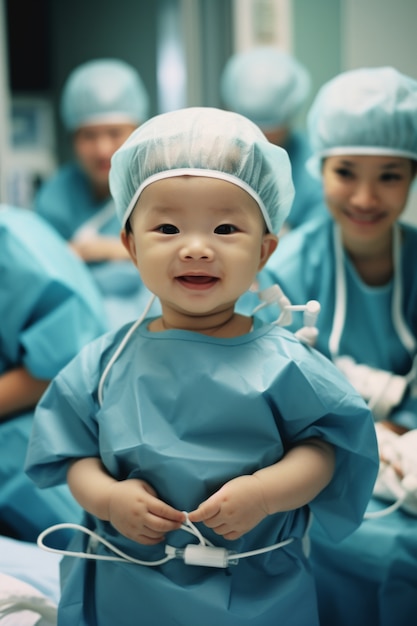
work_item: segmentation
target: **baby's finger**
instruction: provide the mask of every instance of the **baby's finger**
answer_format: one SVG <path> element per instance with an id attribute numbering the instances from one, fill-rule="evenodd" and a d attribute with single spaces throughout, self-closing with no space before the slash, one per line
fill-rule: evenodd
<path id="1" fill-rule="evenodd" d="M 220 507 L 214 498 L 210 498 L 199 505 L 199 507 L 193 511 L 189 513 L 188 517 L 191 522 L 204 522 L 207 526 L 220 511 Z"/>
<path id="2" fill-rule="evenodd" d="M 149 507 L 149 510 L 152 515 L 162 520 L 168 521 L 177 524 L 182 524 L 185 520 L 185 516 L 184 512 L 178 510 L 158 499 L 156 497 Z"/>
<path id="3" fill-rule="evenodd" d="M 145 522 L 145 526 L 154 532 L 160 534 L 164 534 L 180 528 L 183 521 L 183 518 L 178 521 L 174 521 L 163 517 L 160 517 L 151 513 L 147 514 Z"/>

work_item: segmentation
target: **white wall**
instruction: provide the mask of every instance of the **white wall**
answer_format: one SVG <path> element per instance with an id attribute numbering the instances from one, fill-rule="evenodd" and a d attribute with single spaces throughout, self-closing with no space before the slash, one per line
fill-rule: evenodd
<path id="1" fill-rule="evenodd" d="M 390 65 L 396 67 L 400 71 L 417 79 L 417 0 L 343 0 L 342 5 L 342 62 L 345 69 L 352 69 L 363 66 L 375 66 Z M 417 184 L 412 194 L 404 216 L 405 220 L 417 224 Z"/>

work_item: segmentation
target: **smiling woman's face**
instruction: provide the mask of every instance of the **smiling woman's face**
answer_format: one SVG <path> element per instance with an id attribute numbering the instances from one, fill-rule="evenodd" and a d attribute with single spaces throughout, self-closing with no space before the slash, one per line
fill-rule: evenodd
<path id="1" fill-rule="evenodd" d="M 329 210 L 335 220 L 341 226 L 344 241 L 375 242 L 386 236 L 405 208 L 410 188 L 415 172 L 414 162 L 406 158 L 387 156 L 362 155 L 360 156 L 342 155 L 325 158 L 322 171 L 325 198 Z"/>

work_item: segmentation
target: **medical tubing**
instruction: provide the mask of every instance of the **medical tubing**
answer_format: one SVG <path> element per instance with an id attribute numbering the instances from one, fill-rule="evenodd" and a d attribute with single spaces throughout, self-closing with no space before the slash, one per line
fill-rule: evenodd
<path id="1" fill-rule="evenodd" d="M 397 222 L 393 228 L 393 249 L 394 271 L 394 286 L 392 304 L 392 314 L 395 326 L 400 336 L 402 343 L 412 357 L 416 356 L 416 351 L 417 347 L 415 338 L 407 325 L 402 313 L 403 291 L 403 287 L 401 267 L 401 236 L 400 227 Z"/>
<path id="2" fill-rule="evenodd" d="M 333 243 L 335 259 L 335 307 L 333 324 L 329 340 L 329 350 L 331 358 L 334 362 L 339 353 L 340 340 L 345 322 L 346 310 L 346 294 L 347 290 L 345 273 L 343 265 L 343 252 L 341 242 L 341 237 L 338 225 L 335 224 L 333 231 Z"/>
<path id="3" fill-rule="evenodd" d="M 273 324 L 280 326 L 286 326 L 292 323 L 292 312 L 304 312 L 304 326 L 311 327 L 315 327 L 317 322 L 318 315 L 320 311 L 320 305 L 318 301 L 312 299 L 303 305 L 293 305 L 277 283 L 257 294 L 262 302 L 253 309 L 252 314 L 253 315 L 263 308 L 275 304 L 280 308 L 280 314 Z"/>
<path id="4" fill-rule="evenodd" d="M 98 401 L 100 406 L 102 405 L 103 397 L 103 391 L 104 383 L 109 373 L 111 368 L 124 348 L 133 333 L 136 329 L 142 322 L 145 318 L 149 311 L 156 297 L 155 295 L 152 295 L 149 300 L 142 314 L 137 321 L 133 323 L 123 338 L 119 345 L 117 349 L 112 356 L 102 374 L 99 381 L 98 388 Z"/>
<path id="5" fill-rule="evenodd" d="M 61 555 L 96 560 L 119 562 L 126 562 L 139 565 L 153 567 L 162 565 L 173 559 L 182 558 L 186 564 L 214 567 L 225 568 L 230 564 L 237 564 L 239 559 L 250 557 L 284 547 L 293 541 L 292 537 L 267 547 L 262 548 L 242 553 L 231 552 L 225 548 L 215 546 L 203 536 L 196 526 L 188 519 L 188 515 L 185 511 L 186 522 L 181 525 L 180 529 L 190 533 L 199 540 L 199 544 L 189 544 L 183 548 L 166 545 L 165 549 L 166 553 L 165 557 L 156 561 L 145 561 L 134 558 L 125 553 L 90 529 L 81 525 L 72 523 L 61 523 L 49 527 L 38 535 L 37 544 L 42 550 Z M 100 555 L 86 552 L 79 552 L 48 547 L 44 544 L 44 540 L 47 535 L 62 529 L 69 529 L 81 531 L 97 542 L 101 543 L 117 556 Z"/>
<path id="6" fill-rule="evenodd" d="M 381 510 L 377 511 L 370 512 L 366 512 L 363 519 L 374 519 L 386 516 L 394 512 L 401 507 L 406 500 L 410 493 L 417 493 L 417 477 L 413 474 L 408 474 L 402 479 L 401 484 L 405 490 L 403 495 L 397 499 L 394 503 L 387 507 Z"/>
<path id="7" fill-rule="evenodd" d="M 45 551 L 66 556 L 77 557 L 87 559 L 108 561 L 125 562 L 148 566 L 157 566 L 163 564 L 176 557 L 168 555 L 164 558 L 157 561 L 142 561 L 134 558 L 125 553 L 93 531 L 81 525 L 72 523 L 61 523 L 49 527 L 40 533 L 37 539 L 37 545 Z M 63 550 L 46 546 L 43 542 L 44 538 L 51 533 L 63 529 L 69 529 L 78 530 L 88 535 L 92 538 L 106 546 L 111 551 L 120 556 L 119 557 L 100 555 L 84 552 L 79 552 L 68 550 Z"/>

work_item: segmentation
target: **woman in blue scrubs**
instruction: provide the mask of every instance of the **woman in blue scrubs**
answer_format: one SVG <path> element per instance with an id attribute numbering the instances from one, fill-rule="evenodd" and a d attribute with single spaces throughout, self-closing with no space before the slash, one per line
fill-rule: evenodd
<path id="1" fill-rule="evenodd" d="M 76 533 L 70 548 L 79 555 L 65 557 L 62 571 L 63 593 L 59 609 L 59 626 L 161 625 L 202 626 L 272 626 L 281 621 L 288 626 L 318 626 L 315 589 L 304 547 L 311 511 L 333 541 L 343 538 L 359 525 L 379 467 L 372 417 L 361 397 L 326 358 L 302 344 L 287 330 L 235 313 L 234 305 L 276 247 L 277 235 L 292 203 L 293 191 L 288 155 L 282 149 L 269 143 L 257 126 L 238 114 L 207 108 L 190 108 L 154 117 L 138 129 L 113 157 L 110 181 L 123 231 L 123 240 L 146 285 L 161 301 L 162 315 L 139 320 L 90 344 L 55 380 L 39 406 L 26 466 L 30 476 L 40 487 L 67 482 L 86 511 L 86 525 L 97 534 L 89 540 L 86 534 Z M 128 555 L 128 560 L 107 561 L 112 552 L 102 539 Z"/>
<path id="2" fill-rule="evenodd" d="M 69 76 L 64 86 L 61 102 L 61 117 L 67 131 L 71 133 L 75 161 L 62 166 L 53 177 L 42 186 L 35 199 L 35 210 L 55 227 L 70 244 L 73 249 L 87 264 L 98 286 L 104 297 L 109 325 L 114 328 L 136 318 L 150 296 L 128 259 L 126 251 L 120 241 L 120 228 L 110 193 L 108 179 L 111 158 L 116 149 L 124 142 L 134 129 L 148 117 L 149 99 L 146 89 L 137 71 L 125 62 L 117 59 L 100 59 L 87 62 L 76 68 Z"/>
<path id="3" fill-rule="evenodd" d="M 31 211 L 2 205 L 0 209 L 0 316 L 2 321 L 0 333 L 0 527 L 2 532 L 27 541 L 36 541 L 37 535 L 48 525 L 69 519 L 75 521 L 80 518 L 80 508 L 64 485 L 41 491 L 28 479 L 23 469 L 27 446 L 33 421 L 33 409 L 50 381 L 79 351 L 84 345 L 106 331 L 102 299 L 85 267 L 50 226 Z"/>
<path id="4" fill-rule="evenodd" d="M 417 81 L 388 67 L 348 71 L 333 79 L 320 90 L 308 116 L 310 138 L 314 153 L 309 166 L 322 179 L 329 215 L 323 219 L 312 222 L 282 240 L 278 254 L 273 256 L 260 280 L 261 288 L 277 282 L 293 303 L 314 298 L 321 303 L 316 347 L 336 364 L 370 405 L 380 434 L 393 447 L 403 432 L 417 428 L 416 363 L 417 345 L 417 229 L 401 221 L 417 168 Z M 416 520 L 406 506 L 386 517 L 367 519 L 357 532 L 337 547 L 329 544 L 318 527 L 312 526 L 313 556 L 324 625 L 407 626 L 417 611 L 417 547 Z M 381 478 L 386 469 L 386 444 L 381 449 Z M 371 503 L 371 509 L 384 509 L 388 503 L 374 498 Z M 402 469 L 396 467 L 398 485 L 401 491 Z"/>
<path id="5" fill-rule="evenodd" d="M 311 80 L 306 68 L 292 56 L 284 51 L 272 46 L 259 46 L 233 55 L 227 62 L 222 73 L 220 85 L 222 100 L 227 109 L 246 116 L 259 126 L 271 143 L 283 147 L 289 155 L 295 192 L 294 201 L 282 232 L 292 229 L 325 212 L 320 182 L 307 171 L 306 162 L 312 153 L 306 133 L 295 128 L 295 118 L 304 104 L 309 94 Z"/>

